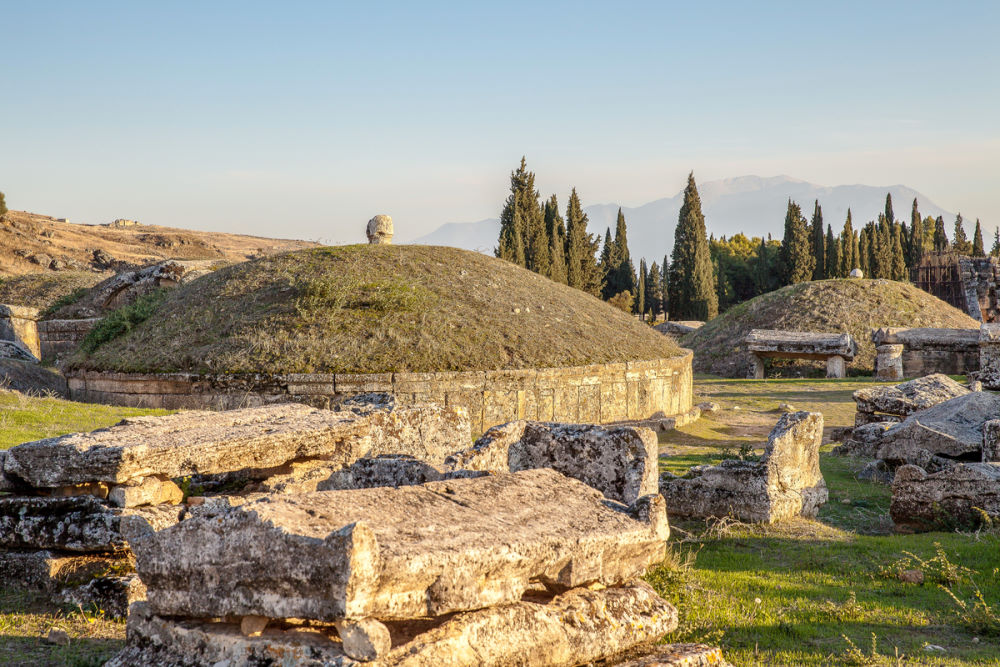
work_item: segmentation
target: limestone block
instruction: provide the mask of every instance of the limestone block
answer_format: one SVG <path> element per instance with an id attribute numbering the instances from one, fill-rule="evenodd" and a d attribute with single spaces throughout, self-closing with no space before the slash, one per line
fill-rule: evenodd
<path id="1" fill-rule="evenodd" d="M 269 478 L 260 485 L 260 491 L 266 493 L 308 493 L 316 491 L 325 491 L 387 487 L 411 486 L 436 481 L 483 476 L 488 473 L 466 470 L 453 470 L 408 456 L 398 455 L 384 455 L 370 458 L 363 458 L 344 468 L 324 461 L 314 461 L 302 466 L 294 466 L 297 470 Z"/>
<path id="2" fill-rule="evenodd" d="M 669 644 L 657 646 L 654 653 L 640 658 L 620 663 L 615 663 L 615 667 L 732 667 L 731 663 L 725 660 L 720 648 L 699 644 L 683 643 L 685 644 Z"/>
<path id="3" fill-rule="evenodd" d="M 167 506 L 140 508 L 113 508 L 93 496 L 59 497 L 0 496 L 0 548 L 13 549 L 54 549 L 77 552 L 109 552 L 127 546 L 122 524 L 123 517 L 137 516 L 145 520 L 153 527 L 159 529 L 175 523 L 179 520 L 180 508 Z"/>
<path id="4" fill-rule="evenodd" d="M 987 389 L 1000 389 L 1000 323 L 985 323 L 980 327 L 979 338 L 979 379 Z"/>
<path id="5" fill-rule="evenodd" d="M 902 358 L 904 347 L 903 345 L 897 345 L 885 344 L 876 347 L 876 379 L 883 380 L 903 380 L 903 363 Z"/>
<path id="6" fill-rule="evenodd" d="M 391 639 L 388 627 L 374 619 L 367 618 L 363 619 L 345 619 L 337 621 L 335 625 L 342 642 L 343 651 L 347 656 L 363 662 L 370 662 L 387 655 L 391 648 Z"/>
<path id="7" fill-rule="evenodd" d="M 971 390 L 943 374 L 932 374 L 893 386 L 877 386 L 867 387 L 854 391 L 853 398 L 859 412 L 905 417 L 952 399 L 969 394 Z"/>
<path id="8" fill-rule="evenodd" d="M 820 358 L 839 356 L 850 362 L 858 352 L 858 344 L 850 334 L 838 333 L 819 333 L 776 330 L 753 329 L 745 340 L 747 350 L 751 352 L 776 356 L 808 356 Z"/>
<path id="9" fill-rule="evenodd" d="M 645 496 L 629 508 L 605 499 L 601 493 L 551 470 L 532 470 L 509 474 L 429 483 L 422 486 L 319 492 L 294 496 L 276 496 L 195 516 L 167 529 L 129 538 L 140 573 L 155 613 L 192 617 L 257 614 L 274 618 L 297 618 L 333 621 L 344 618 L 417 618 L 519 601 L 532 581 L 560 589 L 591 584 L 616 585 L 634 578 L 663 556 L 668 529 L 664 504 L 658 496 Z"/>
<path id="10" fill-rule="evenodd" d="M 843 440 L 843 444 L 834 449 L 833 453 L 840 455 L 845 455 L 868 458 L 875 458 L 881 445 L 881 440 L 887 430 L 899 422 L 890 422 L 875 422 L 862 425 L 851 429 L 850 435 Z"/>
<path id="11" fill-rule="evenodd" d="M 367 222 L 366 233 L 367 237 L 370 244 L 391 244 L 394 233 L 393 222 L 391 216 L 380 214 L 375 216 Z"/>
<path id="12" fill-rule="evenodd" d="M 596 662 L 651 645 L 677 627 L 677 610 L 655 593 L 648 584 L 640 582 L 602 590 L 572 589 L 546 602 L 522 601 L 458 614 L 393 647 L 385 657 L 373 663 L 379 667 L 502 667 L 512 665 L 544 665 L 548 667 L 569 667 Z M 234 623 L 174 620 L 157 616 L 148 601 L 134 604 L 128 619 L 128 644 L 106 667 L 130 667 L 134 665 L 227 665 L 231 667 L 247 667 L 264 664 L 293 664 L 299 667 L 356 667 L 363 664 L 346 655 L 341 644 L 321 627 L 281 630 L 269 629 L 260 637 L 243 637 Z M 398 628 L 400 636 L 407 637 L 406 626 Z M 398 625 L 389 621 L 390 631 Z"/>
<path id="13" fill-rule="evenodd" d="M 982 525 L 984 512 L 994 521 L 1000 520 L 1000 463 L 969 463 L 959 464 L 946 470 L 931 474 L 916 465 L 904 465 L 897 470 L 892 486 L 892 498 L 890 506 L 890 515 L 899 530 L 922 531 L 940 529 L 965 529 L 976 528 Z"/>
<path id="14" fill-rule="evenodd" d="M 822 439 L 823 418 L 820 413 L 798 412 L 783 415 L 772 431 L 760 461 L 725 460 L 716 466 L 697 466 L 682 478 L 665 472 L 660 477 L 660 489 L 671 515 L 700 518 L 730 516 L 746 521 L 770 523 L 797 515 L 813 517 L 828 498 L 828 492 L 819 467 L 819 447 Z"/>
<path id="15" fill-rule="evenodd" d="M 512 472 L 537 468 L 550 468 L 581 481 L 605 494 L 609 498 L 628 504 L 635 502 L 639 497 L 657 493 L 658 445 L 656 434 L 647 428 L 594 426 L 518 421 L 489 429 L 471 448 L 457 452 L 444 462 L 453 469 L 461 468 L 494 472 Z"/>
<path id="16" fill-rule="evenodd" d="M 130 567 L 126 558 L 119 555 L 104 555 L 63 553 L 46 550 L 18 551 L 0 551 L 0 580 L 7 585 L 49 593 L 56 593 L 64 587 L 78 584 L 115 570 L 126 569 Z"/>
<path id="17" fill-rule="evenodd" d="M 842 378 L 846 377 L 846 372 L 845 361 L 843 357 L 838 355 L 827 357 L 826 364 L 826 378 Z"/>
<path id="18" fill-rule="evenodd" d="M 87 610 L 98 609 L 111 619 L 127 619 L 129 606 L 134 602 L 144 600 L 146 596 L 145 588 L 139 578 L 134 575 L 96 577 L 83 585 L 64 588 L 55 597 L 60 603 Z"/>
<path id="19" fill-rule="evenodd" d="M 983 441 L 982 462 L 1000 462 L 1000 420 L 989 420 L 983 424 Z"/>
<path id="20" fill-rule="evenodd" d="M 747 377 L 749 379 L 764 379 L 764 362 L 760 357 L 754 354 L 750 354 L 751 364 Z"/>
<path id="21" fill-rule="evenodd" d="M 175 505 L 181 502 L 183 498 L 183 491 L 170 479 L 160 474 L 142 478 L 130 480 L 120 485 L 113 486 L 107 497 L 111 503 L 119 507 L 135 507 L 145 505 L 155 505 L 164 504 Z"/>
<path id="22" fill-rule="evenodd" d="M 20 341 L 0 340 L 0 358 L 17 360 L 32 363 L 39 363 L 40 361 L 36 355 Z"/>
<path id="23" fill-rule="evenodd" d="M 973 456 L 978 460 L 982 455 L 984 438 L 983 425 L 1000 413 L 1000 396 L 987 392 L 970 392 L 909 416 L 903 421 L 887 430 L 882 437 L 878 457 L 895 466 L 910 463 L 922 463 L 930 456 L 941 456 L 953 458 Z"/>

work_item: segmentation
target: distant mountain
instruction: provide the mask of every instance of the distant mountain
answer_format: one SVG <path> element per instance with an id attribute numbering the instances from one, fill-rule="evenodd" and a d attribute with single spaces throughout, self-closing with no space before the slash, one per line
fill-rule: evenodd
<path id="1" fill-rule="evenodd" d="M 909 223 L 912 200 L 917 197 L 921 216 L 944 216 L 950 236 L 955 215 L 942 209 L 917 191 L 902 185 L 882 187 L 859 185 L 823 186 L 785 176 L 766 177 L 744 176 L 698 184 L 709 234 L 728 237 L 740 232 L 750 236 L 766 236 L 781 237 L 788 198 L 798 203 L 807 219 L 811 218 L 814 200 L 818 200 L 823 210 L 824 223 L 832 225 L 835 234 L 841 229 L 850 206 L 855 229 L 884 212 L 885 195 L 891 192 L 896 219 Z M 621 207 L 628 224 L 629 243 L 632 256 L 658 262 L 672 250 L 673 234 L 683 196 L 682 190 L 675 196 L 655 200 L 637 207 Z M 499 220 L 495 218 L 471 223 L 448 223 L 413 243 L 454 246 L 484 252 L 493 252 L 499 232 Z M 603 236 L 606 228 L 614 230 L 619 204 L 608 203 L 584 207 L 590 221 L 589 231 Z"/>

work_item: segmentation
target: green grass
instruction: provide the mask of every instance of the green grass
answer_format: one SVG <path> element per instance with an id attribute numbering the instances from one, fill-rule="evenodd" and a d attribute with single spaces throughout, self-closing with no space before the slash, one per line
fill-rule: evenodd
<path id="1" fill-rule="evenodd" d="M 491 370 L 567 366 L 664 358 L 681 354 L 675 343 L 632 317 L 587 294 L 498 259 L 454 248 L 398 245 L 367 245 L 309 249 L 255 260 L 227 267 L 171 290 L 149 319 L 72 358 L 70 367 L 131 372 L 315 372 L 362 373 Z"/>
<path id="2" fill-rule="evenodd" d="M 897 654 L 907 656 L 902 664 L 957 665 L 1000 664 L 1000 623 L 982 605 L 975 607 L 977 589 L 995 614 L 1000 610 L 1000 534 L 969 535 L 946 533 L 894 535 L 888 515 L 890 492 L 886 486 L 855 480 L 854 473 L 865 461 L 832 455 L 828 443 L 821 451 L 820 465 L 831 495 L 816 520 L 797 519 L 768 526 L 676 522 L 671 540 L 675 554 L 693 554 L 695 564 L 688 568 L 664 566 L 649 573 L 648 580 L 680 610 L 680 627 L 664 641 L 703 641 L 722 644 L 728 659 L 738 665 L 896 664 Z M 853 416 L 852 390 L 872 383 L 847 380 L 723 381 L 701 377 L 695 384 L 702 397 L 721 403 L 723 410 L 663 436 L 661 467 L 678 473 L 695 463 L 713 463 L 745 442 L 762 445 L 778 416 L 777 403 L 788 402 L 795 408 L 824 411 L 827 427 L 849 425 Z M 950 563 L 971 572 L 942 588 L 935 576 L 938 544 Z M 921 568 L 928 577 L 923 585 L 904 583 L 896 576 L 900 569 Z M 926 644 L 945 647 L 945 652 L 927 652 Z M 964 615 L 951 594 L 968 605 Z M 872 657 L 872 634 L 876 643 Z"/>
<path id="3" fill-rule="evenodd" d="M 32 397 L 15 392 L 0 391 L 0 449 L 7 449 L 20 443 L 80 431 L 88 431 L 113 425 L 125 417 L 152 414 L 170 414 L 166 411 L 79 403 L 56 398 Z"/>

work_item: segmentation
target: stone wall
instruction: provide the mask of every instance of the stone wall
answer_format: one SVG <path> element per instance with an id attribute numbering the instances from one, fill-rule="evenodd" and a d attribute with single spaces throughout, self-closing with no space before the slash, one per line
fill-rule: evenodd
<path id="1" fill-rule="evenodd" d="M 91 318 L 87 319 L 51 320 L 37 322 L 37 327 L 40 346 L 40 359 L 46 363 L 56 363 L 64 359 L 76 351 L 83 339 L 100 318 Z"/>
<path id="2" fill-rule="evenodd" d="M 898 357 L 902 372 L 900 377 L 886 376 L 886 379 L 900 379 L 904 377 L 919 377 L 936 373 L 951 375 L 963 375 L 979 370 L 979 329 L 921 328 L 901 328 L 889 327 L 872 330 L 872 339 L 877 348 L 895 345 L 904 346 Z M 876 376 L 885 375 L 884 369 L 879 367 L 877 358 Z"/>
<path id="3" fill-rule="evenodd" d="M 371 392 L 392 393 L 400 405 L 434 403 L 467 408 L 474 432 L 480 433 L 492 426 L 519 419 L 581 423 L 605 423 L 646 419 L 655 415 L 670 416 L 692 409 L 692 351 L 667 359 L 574 367 L 514 370 L 425 373 L 243 375 L 139 374 L 87 371 L 70 372 L 67 376 L 72 400 L 122 405 L 174 409 L 228 409 L 291 401 L 327 408 L 350 395 Z"/>
<path id="4" fill-rule="evenodd" d="M 36 323 L 38 316 L 37 309 L 21 306 L 0 304 L 0 340 L 15 341 L 19 342 L 36 357 L 40 357 L 39 336 Z"/>

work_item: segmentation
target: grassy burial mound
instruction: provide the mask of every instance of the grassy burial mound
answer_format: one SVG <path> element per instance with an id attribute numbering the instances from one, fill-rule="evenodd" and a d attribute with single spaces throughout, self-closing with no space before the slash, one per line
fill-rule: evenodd
<path id="1" fill-rule="evenodd" d="M 42 310 L 54 310 L 79 298 L 108 275 L 87 271 L 61 271 L 55 272 L 30 274 L 0 278 L 0 303 L 32 307 Z"/>
<path id="2" fill-rule="evenodd" d="M 71 368 L 133 372 L 183 371 L 224 373 L 327 372 L 359 373 L 488 370 L 566 366 L 663 358 L 681 354 L 671 340 L 598 299 L 496 258 L 448 247 L 392 245 L 359 245 L 302 250 L 229 266 L 167 292 L 150 295 L 108 317 L 96 327 L 72 363 Z"/>
<path id="3" fill-rule="evenodd" d="M 730 377 L 745 377 L 751 361 L 742 343 L 751 329 L 774 329 L 809 332 L 839 332 L 852 334 L 859 344 L 859 353 L 847 370 L 872 370 L 876 351 L 871 340 L 871 329 L 888 326 L 909 327 L 978 328 L 979 322 L 941 300 L 907 283 L 886 280 L 838 279 L 796 284 L 765 294 L 733 307 L 698 330 L 681 339 L 684 346 L 694 349 L 694 371 Z"/>

